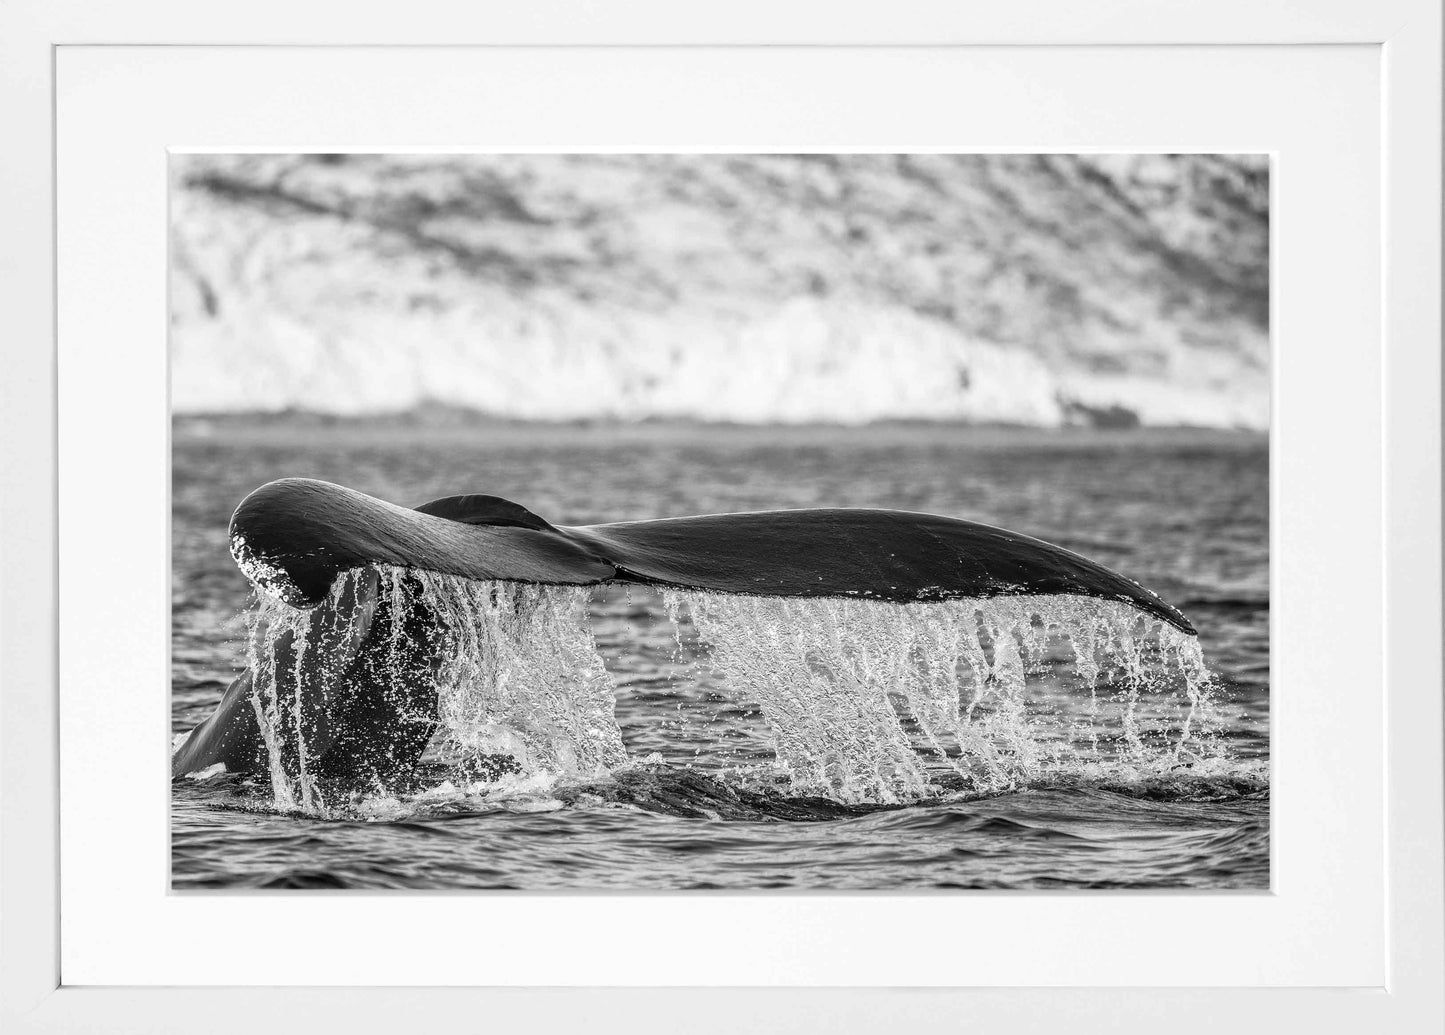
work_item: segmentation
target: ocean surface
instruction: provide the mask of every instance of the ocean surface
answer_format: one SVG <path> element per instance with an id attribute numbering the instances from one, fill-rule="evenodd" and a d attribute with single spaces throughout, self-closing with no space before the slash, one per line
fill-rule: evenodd
<path id="1" fill-rule="evenodd" d="M 173 434 L 172 735 L 184 734 L 207 716 L 244 663 L 245 613 L 254 601 L 226 546 L 229 513 L 248 492 L 275 477 L 304 476 L 334 481 L 406 506 L 465 491 L 505 496 L 562 525 L 703 513 L 825 506 L 898 508 L 979 520 L 1043 538 L 1117 569 L 1180 607 L 1195 625 L 1211 678 L 1201 691 L 1154 651 L 1146 677 L 1104 665 L 1096 685 L 1080 678 L 1071 643 L 1042 635 L 1013 697 L 980 695 L 969 715 L 980 736 L 973 754 L 928 743 L 902 705 L 897 728 L 916 745 L 925 789 L 830 792 L 782 765 L 775 688 L 752 686 L 729 661 L 754 656 L 780 672 L 800 627 L 847 639 L 882 613 L 824 608 L 709 614 L 707 600 L 677 601 L 645 587 L 604 586 L 582 603 L 612 691 L 625 760 L 608 774 L 458 771 L 440 749 L 428 753 L 414 785 L 393 794 L 358 795 L 321 815 L 277 807 L 268 779 L 222 773 L 172 782 L 173 888 L 612 889 L 950 889 L 1175 888 L 1266 889 L 1269 885 L 1268 446 L 1263 435 L 1180 431 L 1021 431 L 920 424 L 855 428 L 517 425 L 426 427 L 389 423 L 180 419 Z M 1000 645 L 982 640 L 992 668 L 1002 667 Z"/>

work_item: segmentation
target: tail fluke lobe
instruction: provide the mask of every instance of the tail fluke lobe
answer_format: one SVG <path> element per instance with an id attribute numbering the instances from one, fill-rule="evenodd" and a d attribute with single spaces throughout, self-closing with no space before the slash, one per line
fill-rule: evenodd
<path id="1" fill-rule="evenodd" d="M 551 524 L 520 505 L 500 497 L 481 494 L 464 494 L 437 499 L 416 508 L 416 512 L 439 517 L 465 524 L 530 528 L 537 531 L 552 532 L 558 531 Z"/>
<path id="2" fill-rule="evenodd" d="M 536 517 L 513 503 L 505 524 L 490 524 L 409 510 L 344 487 L 309 479 L 282 479 L 257 488 L 238 507 L 230 522 L 231 551 L 239 566 L 260 588 L 296 607 L 312 607 L 324 600 L 337 574 L 353 568 L 380 565 L 435 571 L 471 578 L 586 586 L 616 577 L 616 568 L 567 538 L 560 530 L 520 523 L 517 512 Z"/>
<path id="3" fill-rule="evenodd" d="M 717 515 L 592 526 L 567 530 L 612 561 L 627 580 L 730 593 L 770 596 L 858 598 L 902 603 L 1024 595 L 1075 595 L 1123 601 L 1185 632 L 1195 633 L 1185 616 L 1154 593 L 1096 562 L 1038 539 L 983 524 L 929 514 L 860 509 L 819 509 Z"/>

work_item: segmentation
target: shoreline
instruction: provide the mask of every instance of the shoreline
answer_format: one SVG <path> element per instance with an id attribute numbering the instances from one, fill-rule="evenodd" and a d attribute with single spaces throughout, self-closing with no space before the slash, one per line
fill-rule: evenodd
<path id="1" fill-rule="evenodd" d="M 547 442 L 575 441 L 580 437 L 602 442 L 714 441 L 747 444 L 827 445 L 842 440 L 853 442 L 876 440 L 879 444 L 950 443 L 984 446 L 1016 446 L 1154 448 L 1203 444 L 1240 447 L 1267 446 L 1271 434 L 1266 430 L 1164 425 L 1113 428 L 1070 425 L 1057 427 L 902 420 L 851 425 L 814 423 L 750 424 L 673 420 L 516 421 L 476 414 L 390 414 L 360 417 L 312 413 L 272 413 L 174 414 L 171 419 L 171 442 L 227 441 L 237 443 L 285 442 L 302 433 L 311 441 L 363 441 L 382 438 L 390 441 Z"/>

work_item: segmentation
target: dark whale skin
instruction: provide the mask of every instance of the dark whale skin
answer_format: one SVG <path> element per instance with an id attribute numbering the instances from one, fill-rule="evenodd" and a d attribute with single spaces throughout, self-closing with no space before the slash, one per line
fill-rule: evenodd
<path id="1" fill-rule="evenodd" d="M 378 593 L 374 577 L 367 586 L 357 585 L 352 597 L 325 606 L 345 610 L 344 621 L 372 608 L 370 616 L 358 621 L 355 647 L 341 647 L 317 637 L 309 643 L 337 659 L 336 678 L 325 687 L 312 669 L 318 653 L 310 650 L 306 664 L 298 664 L 295 639 L 289 631 L 272 643 L 280 693 L 292 702 L 299 693 L 306 729 L 306 748 L 312 759 L 307 769 L 327 793 L 392 784 L 413 770 L 437 726 L 437 697 L 435 683 L 439 622 L 424 599 L 413 597 L 398 606 L 389 594 Z M 173 779 L 221 763 L 228 773 L 266 773 L 269 755 L 253 704 L 255 673 L 249 669 L 232 682 L 213 714 L 193 729 L 172 755 Z M 280 762 L 290 779 L 298 776 L 298 761 L 291 743 L 282 744 Z"/>
<path id="2" fill-rule="evenodd" d="M 1121 601 L 1186 633 L 1196 632 L 1185 616 L 1154 593 L 1096 562 L 1038 539 L 979 523 L 935 515 L 871 509 L 809 509 L 695 516 L 574 527 L 554 526 L 514 502 L 481 494 L 443 498 L 410 510 L 328 482 L 296 478 L 270 482 L 251 493 L 235 511 L 229 528 L 236 563 L 264 589 L 298 608 L 322 602 L 338 573 L 377 563 L 473 578 L 562 585 L 593 585 L 610 580 L 748 595 L 868 599 L 904 603 L 971 597 L 1066 594 Z"/>

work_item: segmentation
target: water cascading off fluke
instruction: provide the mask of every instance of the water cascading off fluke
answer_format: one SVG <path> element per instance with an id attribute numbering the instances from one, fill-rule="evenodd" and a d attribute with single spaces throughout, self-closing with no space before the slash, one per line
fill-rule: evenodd
<path id="1" fill-rule="evenodd" d="M 950 788 L 978 792 L 1016 787 L 1092 765 L 1173 766 L 1184 750 L 1208 750 L 1209 681 L 1196 640 L 1121 604 L 1069 597 L 1006 598 L 899 605 L 871 601 L 809 600 L 666 591 L 661 608 L 703 640 L 727 695 L 760 711 L 775 758 L 758 776 L 784 780 L 788 793 L 826 796 L 844 802 L 907 802 Z M 427 691 L 435 696 L 433 753 L 460 765 L 471 759 L 508 755 L 521 770 L 577 782 L 601 779 L 628 759 L 614 711 L 615 688 L 591 635 L 588 589 L 477 581 L 384 568 L 378 582 L 394 616 L 421 605 L 439 626 Z M 335 699 L 338 669 L 310 663 L 327 609 L 300 610 L 263 597 L 253 622 L 254 701 L 268 753 L 275 804 L 315 813 L 327 811 L 317 774 L 332 729 L 345 720 L 317 716 L 316 700 Z M 415 695 L 415 667 L 374 663 L 368 674 L 401 699 Z M 380 659 L 407 655 L 397 625 L 377 630 Z M 1101 680 L 1110 699 L 1097 701 Z"/>
<path id="2" fill-rule="evenodd" d="M 369 727 L 373 736 L 428 733 L 437 756 L 454 759 L 507 756 L 521 769 L 579 781 L 600 779 L 628 758 L 614 712 L 614 686 L 593 642 L 588 615 L 591 587 L 617 581 L 656 586 L 662 610 L 694 631 L 731 696 L 760 710 L 775 757 L 769 773 L 791 792 L 852 801 L 912 801 L 948 787 L 978 792 L 1020 786 L 1079 765 L 1171 766 L 1208 744 L 1209 681 L 1192 627 L 1176 609 L 1114 572 L 1051 545 L 976 523 L 887 511 L 789 511 L 562 528 L 495 496 L 450 497 L 411 511 L 326 483 L 292 479 L 267 485 L 243 501 L 232 522 L 232 553 L 260 592 L 252 639 L 253 699 L 278 806 L 324 810 L 322 784 L 349 732 L 346 705 L 368 681 L 372 713 L 390 716 L 399 730 Z M 372 754 L 371 789 L 384 789 L 377 774 L 410 753 Z M 344 651 L 371 614 L 389 616 Z M 359 605 L 361 585 L 376 586 L 374 603 Z"/>

